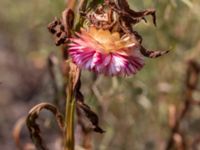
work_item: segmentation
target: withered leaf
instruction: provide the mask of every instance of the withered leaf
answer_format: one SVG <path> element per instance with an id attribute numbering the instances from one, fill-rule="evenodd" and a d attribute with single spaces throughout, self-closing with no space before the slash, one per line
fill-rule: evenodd
<path id="1" fill-rule="evenodd" d="M 62 22 L 64 26 L 64 29 L 68 37 L 72 36 L 71 35 L 70 31 L 72 30 L 74 23 L 74 12 L 70 9 L 65 9 L 62 14 Z"/>
<path id="2" fill-rule="evenodd" d="M 86 125 L 87 127 L 89 123 L 91 125 L 87 128 L 90 128 L 96 132 L 102 133 L 104 132 L 99 126 L 99 120 L 97 114 L 91 110 L 91 109 L 88 105 L 84 103 L 84 97 L 80 90 L 81 86 L 80 74 L 81 74 L 80 70 L 75 64 L 71 63 L 70 64 L 70 72 L 73 77 L 72 83 L 73 83 L 74 94 L 76 102 L 76 108 L 78 116 L 78 120 L 85 120 L 80 123 L 82 123 L 81 126 L 86 128 Z M 87 122 L 88 121 L 90 122 Z"/>
<path id="3" fill-rule="evenodd" d="M 44 109 L 45 109 L 51 112 L 55 115 L 56 119 L 57 122 L 61 130 L 63 131 L 64 125 L 63 117 L 56 107 L 54 105 L 47 103 L 41 103 L 35 106 L 30 110 L 28 115 L 26 119 L 26 123 L 32 140 L 36 146 L 38 150 L 47 150 L 47 148 L 43 142 L 42 138 L 40 134 L 40 130 L 39 126 L 36 122 L 36 121 L 39 116 L 40 112 Z"/>
<path id="4" fill-rule="evenodd" d="M 109 0 L 105 0 L 105 1 L 111 8 L 112 9 L 116 12 L 122 17 L 124 21 L 129 22 L 131 24 L 135 24 L 141 21 L 142 20 L 146 21 L 145 17 L 149 15 L 151 15 L 153 18 L 153 22 L 155 26 L 156 24 L 156 13 L 155 9 L 147 9 L 143 11 L 140 11 L 138 12 L 131 9 L 130 8 L 128 3 L 127 0 L 119 0 L 113 1 Z"/>
<path id="5" fill-rule="evenodd" d="M 118 0 L 118 6 L 124 11 L 128 13 L 129 13 L 129 14 L 133 19 L 134 20 L 138 18 L 143 19 L 146 21 L 146 19 L 144 17 L 148 15 L 151 15 L 153 18 L 153 22 L 156 26 L 156 13 L 155 9 L 147 9 L 143 11 L 137 12 L 131 9 L 130 8 L 128 4 L 127 0 Z"/>
<path id="6" fill-rule="evenodd" d="M 140 51 L 145 57 L 152 58 L 156 58 L 166 54 L 170 51 L 169 50 L 165 51 L 154 51 L 148 50 L 142 46 L 141 45 Z"/>
<path id="7" fill-rule="evenodd" d="M 67 39 L 68 41 L 67 37 L 64 27 L 64 25 L 62 23 L 60 19 L 55 18 L 48 26 L 48 28 L 49 32 L 53 34 L 56 46 L 58 46 L 62 44 L 67 43 Z"/>
<path id="8" fill-rule="evenodd" d="M 53 34 L 56 46 L 58 46 L 62 44 L 66 44 L 68 42 L 68 38 L 72 37 L 71 36 L 71 31 L 73 27 L 74 19 L 74 12 L 70 9 L 65 9 L 62 14 L 62 19 L 59 19 L 55 18 L 48 26 L 48 30 Z"/>
<path id="9" fill-rule="evenodd" d="M 82 124 L 81 125 L 85 128 L 91 129 L 95 131 L 96 132 L 100 133 L 104 133 L 105 131 L 99 127 L 99 120 L 97 114 L 91 110 L 91 108 L 83 102 L 81 101 L 77 101 L 77 106 L 78 118 L 79 116 Z M 86 122 L 87 120 L 85 119 L 88 119 L 90 121 L 91 125 Z"/>

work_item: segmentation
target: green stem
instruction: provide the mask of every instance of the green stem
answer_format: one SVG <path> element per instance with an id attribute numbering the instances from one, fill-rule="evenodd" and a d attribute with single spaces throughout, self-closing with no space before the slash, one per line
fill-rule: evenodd
<path id="1" fill-rule="evenodd" d="M 72 83 L 73 85 L 71 78 L 72 78 L 70 75 L 69 80 L 69 81 L 67 89 L 66 107 L 65 122 L 65 148 L 63 149 L 68 150 L 74 150 L 75 145 L 74 132 L 74 118 L 75 104 L 75 100 L 73 94 L 73 88 Z"/>
<path id="2" fill-rule="evenodd" d="M 75 148 L 74 128 L 74 120 L 75 102 L 73 90 L 73 79 L 72 74 L 69 73 L 68 83 L 66 91 L 67 99 L 66 97 L 66 102 L 65 119 L 65 125 L 64 146 L 64 150 L 74 150 Z M 77 0 L 66 0 L 67 6 L 66 4 L 66 8 L 70 8 L 70 9 L 74 10 L 74 9 L 76 5 Z"/>

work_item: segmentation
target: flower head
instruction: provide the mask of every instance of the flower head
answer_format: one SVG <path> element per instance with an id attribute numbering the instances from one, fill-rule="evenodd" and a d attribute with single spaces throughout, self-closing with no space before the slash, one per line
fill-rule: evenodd
<path id="1" fill-rule="evenodd" d="M 72 59 L 76 64 L 82 68 L 86 69 L 107 75 L 120 75 L 125 76 L 129 75 L 134 74 L 143 67 L 144 63 L 143 58 L 139 51 L 140 45 L 137 40 L 133 37 L 129 36 L 125 34 L 122 36 L 117 32 L 110 32 L 109 30 L 97 29 L 95 27 L 91 27 L 87 29 L 81 29 L 81 33 L 76 33 L 76 37 L 71 38 L 71 42 L 69 50 L 69 54 L 71 55 Z"/>

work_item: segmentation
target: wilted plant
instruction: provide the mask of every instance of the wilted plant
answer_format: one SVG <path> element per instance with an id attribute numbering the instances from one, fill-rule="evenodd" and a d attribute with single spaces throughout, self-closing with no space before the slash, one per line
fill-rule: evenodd
<path id="1" fill-rule="evenodd" d="M 87 128 L 96 132 L 102 133 L 104 132 L 99 126 L 98 116 L 91 110 L 89 106 L 84 103 L 84 97 L 80 90 L 81 86 L 80 75 L 81 77 L 81 69 L 87 69 L 98 74 L 103 74 L 109 76 L 126 76 L 134 74 L 144 67 L 144 57 L 155 58 L 168 53 L 168 51 L 149 51 L 142 46 L 142 37 L 134 29 L 134 25 L 143 20 L 146 21 L 145 16 L 152 15 L 154 25 L 156 25 L 156 16 L 154 8 L 138 12 L 131 10 L 126 0 L 81 0 L 78 12 L 75 7 L 77 3 L 74 1 L 70 1 L 69 7 L 63 11 L 61 20 L 56 18 L 48 27 L 49 31 L 54 35 L 56 46 L 63 45 L 63 56 L 64 70 L 63 75 L 66 80 L 64 81 L 66 86 L 66 106 L 64 115 L 59 112 L 59 108 L 47 103 L 43 103 L 36 106 L 30 111 L 27 120 L 27 125 L 33 141 L 38 149 L 46 150 L 46 146 L 42 142 L 39 126 L 35 123 L 41 109 L 45 109 L 50 110 L 56 117 L 59 125 L 64 134 L 64 148 L 67 150 L 73 150 L 75 145 L 74 134 L 74 115 L 76 110 L 78 120 L 83 130 Z M 76 11 L 76 16 L 74 12 L 74 11 Z"/>

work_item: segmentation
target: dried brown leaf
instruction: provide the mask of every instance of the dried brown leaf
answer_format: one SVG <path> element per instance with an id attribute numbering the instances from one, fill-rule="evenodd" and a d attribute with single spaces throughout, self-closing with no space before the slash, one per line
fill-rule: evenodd
<path id="1" fill-rule="evenodd" d="M 74 12 L 70 9 L 65 9 L 62 13 L 62 22 L 64 26 L 64 30 L 66 33 L 69 38 L 71 35 L 71 33 L 70 33 L 73 27 L 74 23 Z"/>
<path id="2" fill-rule="evenodd" d="M 76 102 L 76 108 L 78 116 L 78 119 L 79 121 L 82 120 L 82 124 L 81 125 L 83 129 L 85 127 L 83 126 L 88 126 L 89 123 L 90 125 L 89 124 L 90 127 L 89 128 L 97 132 L 101 133 L 105 132 L 99 127 L 99 120 L 97 114 L 91 110 L 89 106 L 84 103 L 84 97 L 80 90 L 81 86 L 81 82 L 80 78 L 81 72 L 80 68 L 75 64 L 70 61 L 69 62 L 70 70 L 69 74 L 70 74 L 71 79 L 69 79 L 70 84 L 67 86 L 72 86 L 72 87 Z"/>
<path id="3" fill-rule="evenodd" d="M 94 130 L 96 132 L 100 133 L 104 133 L 105 131 L 99 127 L 99 120 L 97 114 L 91 110 L 91 108 L 82 101 L 77 101 L 77 110 L 79 119 L 79 123 L 81 123 L 82 128 L 85 130 Z"/>
<path id="4" fill-rule="evenodd" d="M 140 51 L 145 57 L 152 58 L 156 58 L 164 55 L 170 52 L 168 51 L 153 51 L 145 49 L 143 46 L 141 46 Z"/>
<path id="5" fill-rule="evenodd" d="M 80 73 L 81 73 L 80 71 L 75 64 L 71 64 L 72 71 L 70 72 L 74 74 L 74 78 L 73 85 L 74 91 L 76 102 L 76 108 L 78 116 L 79 123 L 81 124 L 82 128 L 86 129 L 86 128 L 90 130 L 91 129 L 95 131 L 96 132 L 102 133 L 104 132 L 99 126 L 99 120 L 97 114 L 91 110 L 91 109 L 88 105 L 84 103 L 84 97 L 80 90 L 81 86 Z"/>
<path id="6" fill-rule="evenodd" d="M 62 14 L 62 19 L 59 19 L 55 18 L 48 26 L 48 28 L 49 32 L 53 34 L 55 42 L 56 45 L 58 46 L 62 44 L 66 44 L 68 42 L 68 38 L 72 37 L 71 36 L 71 31 L 73 27 L 74 19 L 74 12 L 70 9 L 65 9 Z"/>
<path id="7" fill-rule="evenodd" d="M 63 131 L 64 124 L 63 117 L 56 107 L 54 105 L 47 103 L 40 103 L 32 108 L 29 112 L 27 119 L 26 117 L 26 122 L 28 129 L 30 133 L 31 138 L 35 145 L 36 145 L 37 149 L 42 150 L 47 150 L 47 149 L 42 140 L 42 138 L 40 134 L 40 130 L 39 126 L 36 122 L 37 118 L 38 118 L 41 111 L 45 109 L 51 112 L 55 115 L 56 119 L 57 122 L 61 130 Z"/>
<path id="8" fill-rule="evenodd" d="M 155 9 L 148 9 L 141 11 L 137 12 L 131 9 L 130 8 L 128 3 L 127 0 L 119 0 L 113 1 L 109 0 L 105 0 L 105 3 L 108 5 L 122 17 L 125 22 L 129 22 L 131 24 L 135 24 L 141 21 L 142 20 L 146 21 L 145 17 L 149 15 L 151 15 L 152 16 L 154 25 L 156 25 L 156 13 Z"/>

